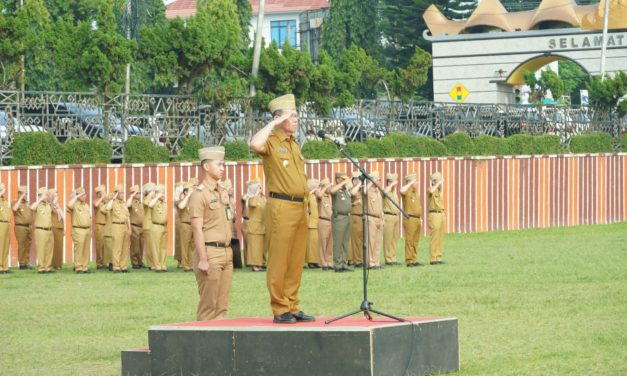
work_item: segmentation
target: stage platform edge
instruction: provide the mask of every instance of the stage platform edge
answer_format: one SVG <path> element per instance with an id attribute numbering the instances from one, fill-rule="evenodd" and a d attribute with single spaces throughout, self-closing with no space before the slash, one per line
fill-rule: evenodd
<path id="1" fill-rule="evenodd" d="M 323 317 L 312 323 L 285 324 L 281 325 L 273 324 L 270 318 L 243 318 L 214 321 L 159 325 L 150 327 L 148 334 L 149 348 L 121 351 L 122 376 L 203 375 L 271 375 L 275 376 L 354 375 L 425 375 L 459 371 L 458 319 L 454 318 L 405 318 L 406 322 L 398 322 L 390 319 L 377 317 L 370 321 L 362 317 L 353 317 L 341 320 L 329 325 L 324 325 Z"/>

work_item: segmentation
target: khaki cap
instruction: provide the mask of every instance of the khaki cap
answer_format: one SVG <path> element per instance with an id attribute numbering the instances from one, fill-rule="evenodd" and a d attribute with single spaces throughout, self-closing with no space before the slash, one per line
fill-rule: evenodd
<path id="1" fill-rule="evenodd" d="M 199 182 L 197 178 L 193 177 L 195 178 L 190 178 L 189 183 L 193 184 L 194 185 L 198 185 Z"/>
<path id="2" fill-rule="evenodd" d="M 386 180 L 390 180 L 394 181 L 398 180 L 398 175 L 395 173 L 390 173 L 386 174 Z"/>
<path id="3" fill-rule="evenodd" d="M 130 192 L 134 193 L 135 192 L 139 192 L 140 190 L 139 185 L 133 185 L 132 187 L 131 185 Z"/>
<path id="4" fill-rule="evenodd" d="M 124 190 L 124 185 L 120 184 L 118 184 L 114 187 L 114 191 L 117 192 L 123 192 Z"/>
<path id="5" fill-rule="evenodd" d="M 203 148 L 198 151 L 200 161 L 209 160 L 224 160 L 225 151 L 224 147 L 220 146 L 209 147 Z"/>
<path id="6" fill-rule="evenodd" d="M 320 184 L 320 181 L 317 179 L 308 179 L 307 181 L 307 185 L 316 185 L 316 186 Z"/>
<path id="7" fill-rule="evenodd" d="M 380 177 L 379 174 L 378 170 L 373 170 L 370 174 L 372 178 L 378 179 Z"/>
<path id="8" fill-rule="evenodd" d="M 187 183 L 184 181 L 179 181 L 177 182 L 176 182 L 175 186 L 176 188 L 184 186 Z"/>
<path id="9" fill-rule="evenodd" d="M 0 190 L 6 189 L 6 188 L 4 183 L 0 183 Z"/>
<path id="10" fill-rule="evenodd" d="M 157 184 L 156 186 L 155 184 L 155 191 L 158 192 L 164 192 L 165 188 L 165 186 L 161 184 Z"/>
<path id="11" fill-rule="evenodd" d="M 431 175 L 431 180 L 441 180 L 442 178 L 442 174 L 440 172 L 436 172 Z"/>
<path id="12" fill-rule="evenodd" d="M 51 188 L 46 191 L 50 194 L 53 193 L 57 193 L 57 190 L 55 188 Z"/>
<path id="13" fill-rule="evenodd" d="M 17 191 L 19 192 L 17 193 L 27 193 L 28 188 L 26 187 L 28 186 L 19 186 Z"/>
<path id="14" fill-rule="evenodd" d="M 85 189 L 82 187 L 77 187 L 76 189 L 75 187 L 74 193 L 75 195 L 79 195 L 85 193 Z"/>
<path id="15" fill-rule="evenodd" d="M 347 176 L 345 175 L 347 175 L 345 171 L 339 171 L 335 173 L 335 178 L 347 178 Z"/>
<path id="16" fill-rule="evenodd" d="M 248 181 L 247 182 L 247 186 L 250 186 L 256 184 L 260 184 L 258 180 L 256 179 L 252 179 Z"/>
<path id="17" fill-rule="evenodd" d="M 48 190 L 46 187 L 40 187 L 37 192 L 39 194 L 46 194 Z"/>
<path id="18" fill-rule="evenodd" d="M 352 172 L 352 177 L 353 179 L 358 178 L 361 176 L 361 172 L 358 170 L 356 170 Z"/>
<path id="19" fill-rule="evenodd" d="M 330 182 L 329 178 L 325 178 L 321 180 L 320 184 L 323 185 L 329 185 L 330 183 Z"/>
<path id="20" fill-rule="evenodd" d="M 282 96 L 278 97 L 271 101 L 268 106 L 270 113 L 274 113 L 275 111 L 282 110 L 296 110 L 295 96 L 292 94 L 287 94 Z"/>
<path id="21" fill-rule="evenodd" d="M 222 188 L 227 189 L 227 190 L 232 188 L 232 184 L 231 180 L 227 178 L 223 180 L 218 182 L 218 183 Z"/>
<path id="22" fill-rule="evenodd" d="M 96 185 L 95 192 L 99 192 L 104 193 L 105 191 L 105 186 L 103 185 L 98 185 L 97 187 Z"/>
<path id="23" fill-rule="evenodd" d="M 190 182 L 188 182 L 183 185 L 184 190 L 185 189 L 189 189 L 188 190 L 193 188 L 194 186 L 194 184 Z"/>
<path id="24" fill-rule="evenodd" d="M 415 180 L 416 178 L 416 174 L 411 174 L 406 176 L 405 176 L 404 180 L 407 182 L 412 181 L 410 180 Z"/>

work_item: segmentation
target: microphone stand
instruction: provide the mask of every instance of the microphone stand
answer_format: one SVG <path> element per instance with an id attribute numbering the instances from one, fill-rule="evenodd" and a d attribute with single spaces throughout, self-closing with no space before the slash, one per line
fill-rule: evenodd
<path id="1" fill-rule="evenodd" d="M 368 263 L 367 254 L 367 230 L 366 226 L 367 220 L 366 218 L 368 213 L 366 212 L 367 202 L 362 203 L 362 245 L 363 299 L 359 309 L 325 321 L 325 325 L 362 312 L 368 320 L 372 320 L 372 313 L 387 317 L 402 322 L 406 321 L 404 319 L 376 310 L 372 308 L 373 303 L 367 300 L 367 283 L 368 279 L 367 274 Z M 362 201 L 367 192 L 366 184 L 366 180 L 370 181 L 373 185 L 379 189 L 383 194 L 402 214 L 406 218 L 410 217 L 408 215 L 390 195 L 382 189 L 378 184 L 343 148 L 342 144 L 336 140 L 334 141 L 339 150 L 361 173 L 360 179 L 362 183 Z"/>

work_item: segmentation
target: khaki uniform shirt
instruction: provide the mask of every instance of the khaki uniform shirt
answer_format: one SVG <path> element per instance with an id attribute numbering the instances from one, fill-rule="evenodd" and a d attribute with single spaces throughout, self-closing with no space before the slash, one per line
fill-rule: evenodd
<path id="1" fill-rule="evenodd" d="M 10 218 L 9 211 L 10 213 L 10 209 L 8 201 L 3 198 L 0 198 L 0 221 L 4 222 L 8 222 Z"/>
<path id="2" fill-rule="evenodd" d="M 144 217 L 143 219 L 142 226 L 143 230 L 150 230 L 152 225 L 152 210 L 153 209 L 148 206 L 149 201 L 150 203 L 154 197 L 154 194 L 150 194 L 145 196 L 143 200 Z"/>
<path id="3" fill-rule="evenodd" d="M 67 208 L 67 212 L 71 214 L 71 221 L 72 227 L 91 228 L 91 216 L 89 208 L 89 204 L 76 201 L 73 206 L 73 208 Z"/>
<path id="4" fill-rule="evenodd" d="M 442 212 L 444 211 L 442 194 L 442 191 L 439 187 L 435 192 L 431 193 L 428 190 L 428 208 L 429 212 Z"/>
<path id="5" fill-rule="evenodd" d="M 202 229 L 205 242 L 213 242 L 230 243 L 232 236 L 232 229 L 231 222 L 227 217 L 227 209 L 230 205 L 228 193 L 217 185 L 217 183 L 206 180 L 195 189 L 190 199 L 189 210 L 192 218 L 203 218 L 203 225 Z"/>
<path id="6" fill-rule="evenodd" d="M 59 214 L 52 204 L 51 207 L 51 211 L 52 227 L 55 228 L 59 229 L 63 229 L 64 227 L 63 221 L 60 218 Z"/>
<path id="7" fill-rule="evenodd" d="M 26 225 L 31 225 L 33 222 L 33 214 L 31 210 L 29 205 L 24 201 L 22 201 L 19 206 L 17 211 L 14 212 L 14 216 L 15 224 Z M 15 201 L 13 201 L 11 206 L 15 206 Z"/>
<path id="8" fill-rule="evenodd" d="M 164 201 L 158 200 L 155 205 L 151 209 L 152 223 L 156 224 L 163 225 L 167 224 L 168 219 L 167 206 Z"/>
<path id="9" fill-rule="evenodd" d="M 315 194 L 310 193 L 309 195 L 308 208 L 308 228 L 311 229 L 317 229 L 318 227 L 318 222 L 319 218 L 318 213 L 318 209 L 317 202 Z"/>
<path id="10" fill-rule="evenodd" d="M 395 215 L 399 213 L 400 212 L 398 208 L 389 200 L 382 194 L 383 205 L 383 209 L 384 213 L 391 213 Z M 398 201 L 398 195 L 395 189 L 391 191 L 387 194 L 392 197 L 397 203 Z"/>
<path id="11" fill-rule="evenodd" d="M 100 205 L 99 208 L 99 212 L 103 214 L 105 217 L 105 222 L 104 220 L 105 225 L 104 228 L 103 233 L 105 237 L 111 237 L 112 235 L 111 229 L 112 221 L 111 211 L 106 211 L 107 202 L 103 201 Z"/>
<path id="12" fill-rule="evenodd" d="M 318 212 L 319 218 L 323 218 L 329 220 L 330 220 L 332 213 L 332 204 L 331 195 L 328 193 L 324 193 L 320 199 L 319 198 Z"/>
<path id="13" fill-rule="evenodd" d="M 422 208 L 420 195 L 418 189 L 417 191 L 414 187 L 410 187 L 403 195 L 403 208 L 406 213 L 412 215 L 420 217 L 422 216 Z"/>
<path id="14" fill-rule="evenodd" d="M 48 203 L 44 201 L 39 204 L 36 209 L 34 222 L 36 229 L 37 227 L 44 228 L 52 228 L 52 206 Z"/>
<path id="15" fill-rule="evenodd" d="M 304 173 L 304 160 L 298 142 L 292 137 L 288 137 L 280 130 L 275 130 L 269 137 L 265 145 L 265 152 L 262 156 L 263 160 L 264 172 L 266 176 L 267 188 L 269 192 L 278 193 L 301 198 L 307 197 L 308 193 L 306 182 L 307 179 Z"/>
<path id="16" fill-rule="evenodd" d="M 351 197 L 351 202 L 352 206 L 351 213 L 353 215 L 362 215 L 362 206 L 363 208 L 362 202 L 361 193 L 357 193 L 357 194 Z"/>
<path id="17" fill-rule="evenodd" d="M 350 194 L 347 189 L 343 187 L 332 195 L 332 204 L 333 214 L 349 214 L 352 208 L 351 200 L 350 198 Z"/>
<path id="18" fill-rule="evenodd" d="M 364 201 L 367 202 L 367 208 L 366 212 L 368 215 L 383 218 L 383 208 L 381 196 L 380 192 L 374 186 L 367 191 Z"/>
<path id="19" fill-rule="evenodd" d="M 106 205 L 106 200 L 102 200 L 104 201 L 101 201 L 100 206 L 95 206 L 96 210 L 95 216 L 95 220 L 96 224 L 106 225 L 106 213 L 100 210 L 102 207 Z"/>
<path id="20" fill-rule="evenodd" d="M 179 215 L 179 219 L 181 223 L 191 224 L 191 215 L 189 210 L 189 206 L 190 202 L 188 199 L 188 205 L 183 209 L 178 209 Z M 191 201 L 191 196 L 190 199 Z"/>
<path id="21" fill-rule="evenodd" d="M 137 226 L 143 226 L 144 214 L 144 209 L 143 205 L 141 201 L 137 199 L 133 199 L 131 206 L 129 210 L 131 224 L 133 224 Z"/>
<path id="22" fill-rule="evenodd" d="M 264 217 L 265 213 L 265 209 L 267 201 L 265 197 L 261 196 L 256 196 L 248 199 L 248 210 L 249 218 L 247 228 L 248 233 L 253 234 L 261 235 L 266 233 Z"/>
<path id="23" fill-rule="evenodd" d="M 126 224 L 129 222 L 130 214 L 126 202 L 122 200 L 115 199 L 113 203 L 111 213 L 111 217 L 112 223 L 119 224 L 123 223 Z"/>

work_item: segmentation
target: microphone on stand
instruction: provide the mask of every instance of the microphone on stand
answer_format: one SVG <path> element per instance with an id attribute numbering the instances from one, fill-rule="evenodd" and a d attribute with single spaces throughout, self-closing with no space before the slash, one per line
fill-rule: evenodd
<path id="1" fill-rule="evenodd" d="M 328 140 L 333 142 L 337 145 L 346 145 L 344 138 L 340 137 L 336 137 L 324 132 L 323 130 L 318 130 L 317 135 L 319 138 Z"/>

